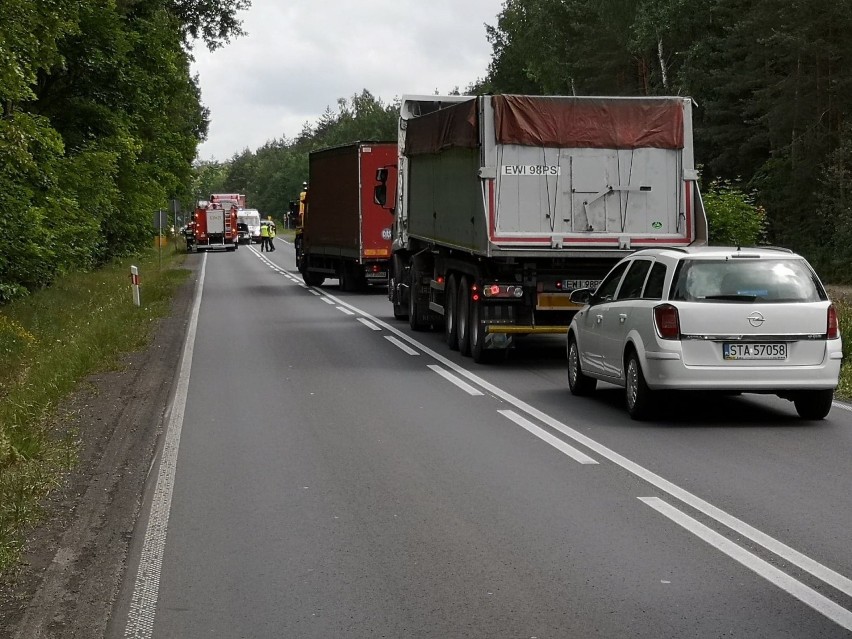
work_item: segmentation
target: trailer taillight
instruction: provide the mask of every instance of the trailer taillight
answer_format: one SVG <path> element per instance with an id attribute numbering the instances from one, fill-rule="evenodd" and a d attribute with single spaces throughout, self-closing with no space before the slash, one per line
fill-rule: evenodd
<path id="1" fill-rule="evenodd" d="M 474 302 L 478 302 L 480 298 L 480 294 L 478 285 L 474 283 L 471 287 L 471 298 Z"/>
<path id="2" fill-rule="evenodd" d="M 827 318 L 827 338 L 832 340 L 840 338 L 840 331 L 839 322 L 836 309 L 833 304 L 828 307 Z"/>
<path id="3" fill-rule="evenodd" d="M 654 308 L 654 318 L 657 331 L 660 337 L 664 339 L 676 340 L 680 338 L 679 316 L 677 308 L 670 304 L 662 304 Z"/>
<path id="4" fill-rule="evenodd" d="M 520 299 L 523 295 L 523 286 L 511 284 L 509 285 L 494 283 L 492 284 L 485 285 L 482 292 L 484 297 L 489 298 L 499 298 Z"/>

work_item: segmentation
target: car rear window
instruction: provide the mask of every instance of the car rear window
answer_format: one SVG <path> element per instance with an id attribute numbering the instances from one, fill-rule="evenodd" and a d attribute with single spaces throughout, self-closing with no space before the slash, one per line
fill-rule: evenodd
<path id="1" fill-rule="evenodd" d="M 813 302 L 826 299 L 825 293 L 816 276 L 806 263 L 800 259 L 739 258 L 712 260 L 687 259 L 682 261 L 676 274 L 671 299 L 685 301 L 720 301 L 773 303 L 796 302 Z"/>

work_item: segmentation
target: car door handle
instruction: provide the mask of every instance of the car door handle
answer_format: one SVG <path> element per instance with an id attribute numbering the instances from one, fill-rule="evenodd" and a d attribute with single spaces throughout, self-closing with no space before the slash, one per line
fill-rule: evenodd
<path id="1" fill-rule="evenodd" d="M 598 314 L 597 316 L 596 314 L 596 323 L 600 324 L 601 323 L 603 319 L 603 315 L 602 314 Z"/>
<path id="2" fill-rule="evenodd" d="M 625 322 L 627 318 L 627 314 L 621 313 L 623 314 L 619 314 L 619 319 L 620 323 L 624 323 Z"/>

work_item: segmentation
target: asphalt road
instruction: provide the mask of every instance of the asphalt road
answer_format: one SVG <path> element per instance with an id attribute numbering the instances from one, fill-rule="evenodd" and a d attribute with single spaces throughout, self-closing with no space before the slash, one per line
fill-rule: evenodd
<path id="1" fill-rule="evenodd" d="M 252 249 L 206 255 L 197 309 L 163 447 L 151 472 L 144 516 L 138 524 L 122 596 L 116 603 L 109 636 L 170 638 L 387 637 L 660 637 L 836 638 L 852 636 L 852 412 L 838 405 L 823 422 L 800 422 L 791 404 L 773 397 L 742 396 L 722 399 L 697 395 L 677 398 L 654 423 L 631 422 L 616 389 L 603 389 L 591 398 L 573 398 L 567 390 L 562 342 L 554 338 L 528 340 L 499 365 L 479 366 L 445 348 L 441 333 L 411 333 L 405 323 L 394 321 L 383 291 L 340 293 L 334 282 L 309 290 L 295 271 L 292 249 L 279 239 L 274 255 Z"/>

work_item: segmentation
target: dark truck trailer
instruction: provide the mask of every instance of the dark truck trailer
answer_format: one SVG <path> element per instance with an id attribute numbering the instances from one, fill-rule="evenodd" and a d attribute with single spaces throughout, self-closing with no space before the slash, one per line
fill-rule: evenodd
<path id="1" fill-rule="evenodd" d="M 578 307 L 569 301 L 571 290 L 595 286 L 620 258 L 639 248 L 707 243 L 706 218 L 698 189 L 693 154 L 690 98 L 603 98 L 499 95 L 495 96 L 403 96 L 399 132 L 398 186 L 394 201 L 386 204 L 395 210 L 393 251 L 388 293 L 397 319 L 408 318 L 413 330 L 443 325 L 448 345 L 481 362 L 490 351 L 509 348 L 517 336 L 539 333 L 564 333 Z M 385 185 L 376 188 L 376 198 L 381 200 Z"/>
<path id="2" fill-rule="evenodd" d="M 297 229 L 296 246 L 297 267 L 307 285 L 320 286 L 326 278 L 338 278 L 341 290 L 358 290 L 372 283 L 385 285 L 391 250 L 391 238 L 392 214 L 374 202 L 373 191 L 377 169 L 396 165 L 397 142 L 359 142 L 353 144 L 312 152 L 309 157 L 309 184 L 301 227 Z"/>

